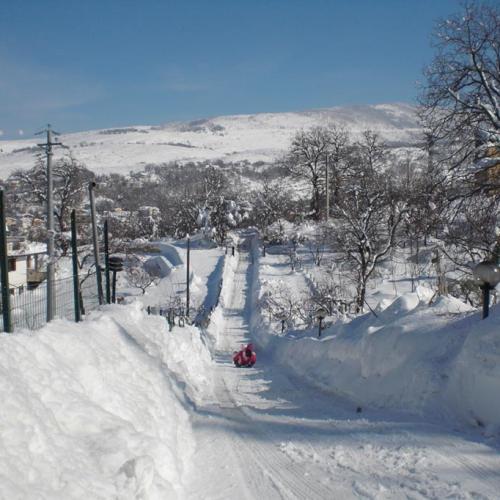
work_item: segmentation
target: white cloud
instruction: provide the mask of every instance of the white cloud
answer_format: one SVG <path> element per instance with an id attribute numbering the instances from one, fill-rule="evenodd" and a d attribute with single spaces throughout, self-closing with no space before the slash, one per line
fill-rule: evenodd
<path id="1" fill-rule="evenodd" d="M 23 136 L 24 134 L 24 130 L 20 129 L 18 131 L 18 135 Z"/>

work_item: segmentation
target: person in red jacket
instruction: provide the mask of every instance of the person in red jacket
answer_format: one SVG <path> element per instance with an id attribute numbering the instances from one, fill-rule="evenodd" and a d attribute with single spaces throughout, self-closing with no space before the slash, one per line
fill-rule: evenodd
<path id="1" fill-rule="evenodd" d="M 233 357 L 233 361 L 236 367 L 251 367 L 255 364 L 256 360 L 256 354 L 253 350 L 253 344 L 248 344 L 246 347 L 242 346 L 242 348 L 239 352 L 235 352 Z"/>

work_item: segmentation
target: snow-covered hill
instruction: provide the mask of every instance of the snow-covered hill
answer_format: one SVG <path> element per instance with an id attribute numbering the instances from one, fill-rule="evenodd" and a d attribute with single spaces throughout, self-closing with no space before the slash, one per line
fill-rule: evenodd
<path id="1" fill-rule="evenodd" d="M 61 136 L 62 143 L 70 147 L 75 157 L 85 163 L 90 169 L 104 173 L 116 172 L 127 173 L 131 170 L 140 170 L 147 164 L 159 164 L 174 161 L 194 161 L 222 159 L 226 161 L 271 161 L 287 148 L 293 135 L 299 130 L 321 125 L 337 124 L 346 128 L 356 135 L 367 128 L 376 131 L 389 143 L 402 145 L 419 141 L 420 131 L 415 107 L 407 104 L 380 104 L 380 105 L 340 107 L 297 112 L 225 116 L 188 122 L 169 123 L 161 126 L 138 126 L 73 133 Z M 34 153 L 40 149 L 35 146 L 40 138 L 10 141 L 0 141 L 0 178 L 5 178 L 14 170 L 20 168 L 30 168 L 33 164 Z"/>

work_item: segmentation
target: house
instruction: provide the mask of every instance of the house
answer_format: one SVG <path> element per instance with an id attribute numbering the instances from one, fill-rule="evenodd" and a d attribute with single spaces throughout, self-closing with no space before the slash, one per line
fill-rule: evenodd
<path id="1" fill-rule="evenodd" d="M 16 242 L 8 241 L 7 245 L 8 253 L 8 266 L 9 288 L 11 295 L 22 294 L 26 290 L 35 288 L 46 278 L 46 273 L 41 271 L 42 256 L 47 252 L 27 252 L 23 249 L 16 249 Z"/>
<path id="2" fill-rule="evenodd" d="M 130 219 L 130 212 L 118 207 L 113 210 L 107 214 L 109 217 L 113 218 L 122 222 L 125 222 Z"/>
<path id="3" fill-rule="evenodd" d="M 476 181 L 482 186 L 486 188 L 487 194 L 494 196 L 500 194 L 500 146 L 494 145 L 487 145 L 481 153 L 481 157 L 476 162 L 478 169 L 475 175 Z"/>
<path id="4" fill-rule="evenodd" d="M 160 209 L 154 206 L 140 206 L 138 210 L 139 216 L 142 218 L 149 218 L 147 217 L 158 218 L 160 215 Z"/>

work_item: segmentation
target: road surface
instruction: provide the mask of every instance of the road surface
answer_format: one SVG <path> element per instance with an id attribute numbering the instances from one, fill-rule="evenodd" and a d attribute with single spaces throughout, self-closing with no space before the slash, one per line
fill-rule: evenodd
<path id="1" fill-rule="evenodd" d="M 231 362 L 232 351 L 249 340 L 249 313 L 248 292 L 252 264 L 242 255 L 235 276 L 231 304 L 226 308 L 224 331 L 215 354 L 215 390 L 213 398 L 201 404 L 192 417 L 197 447 L 186 483 L 187 495 L 189 499 L 343 499 L 358 498 L 367 499 L 436 498 L 473 499 L 500 498 L 500 456 L 497 445 L 425 420 L 377 410 L 363 410 L 359 413 L 352 403 L 312 387 L 272 363 L 262 352 L 258 352 L 258 363 L 253 369 L 236 369 Z"/>

